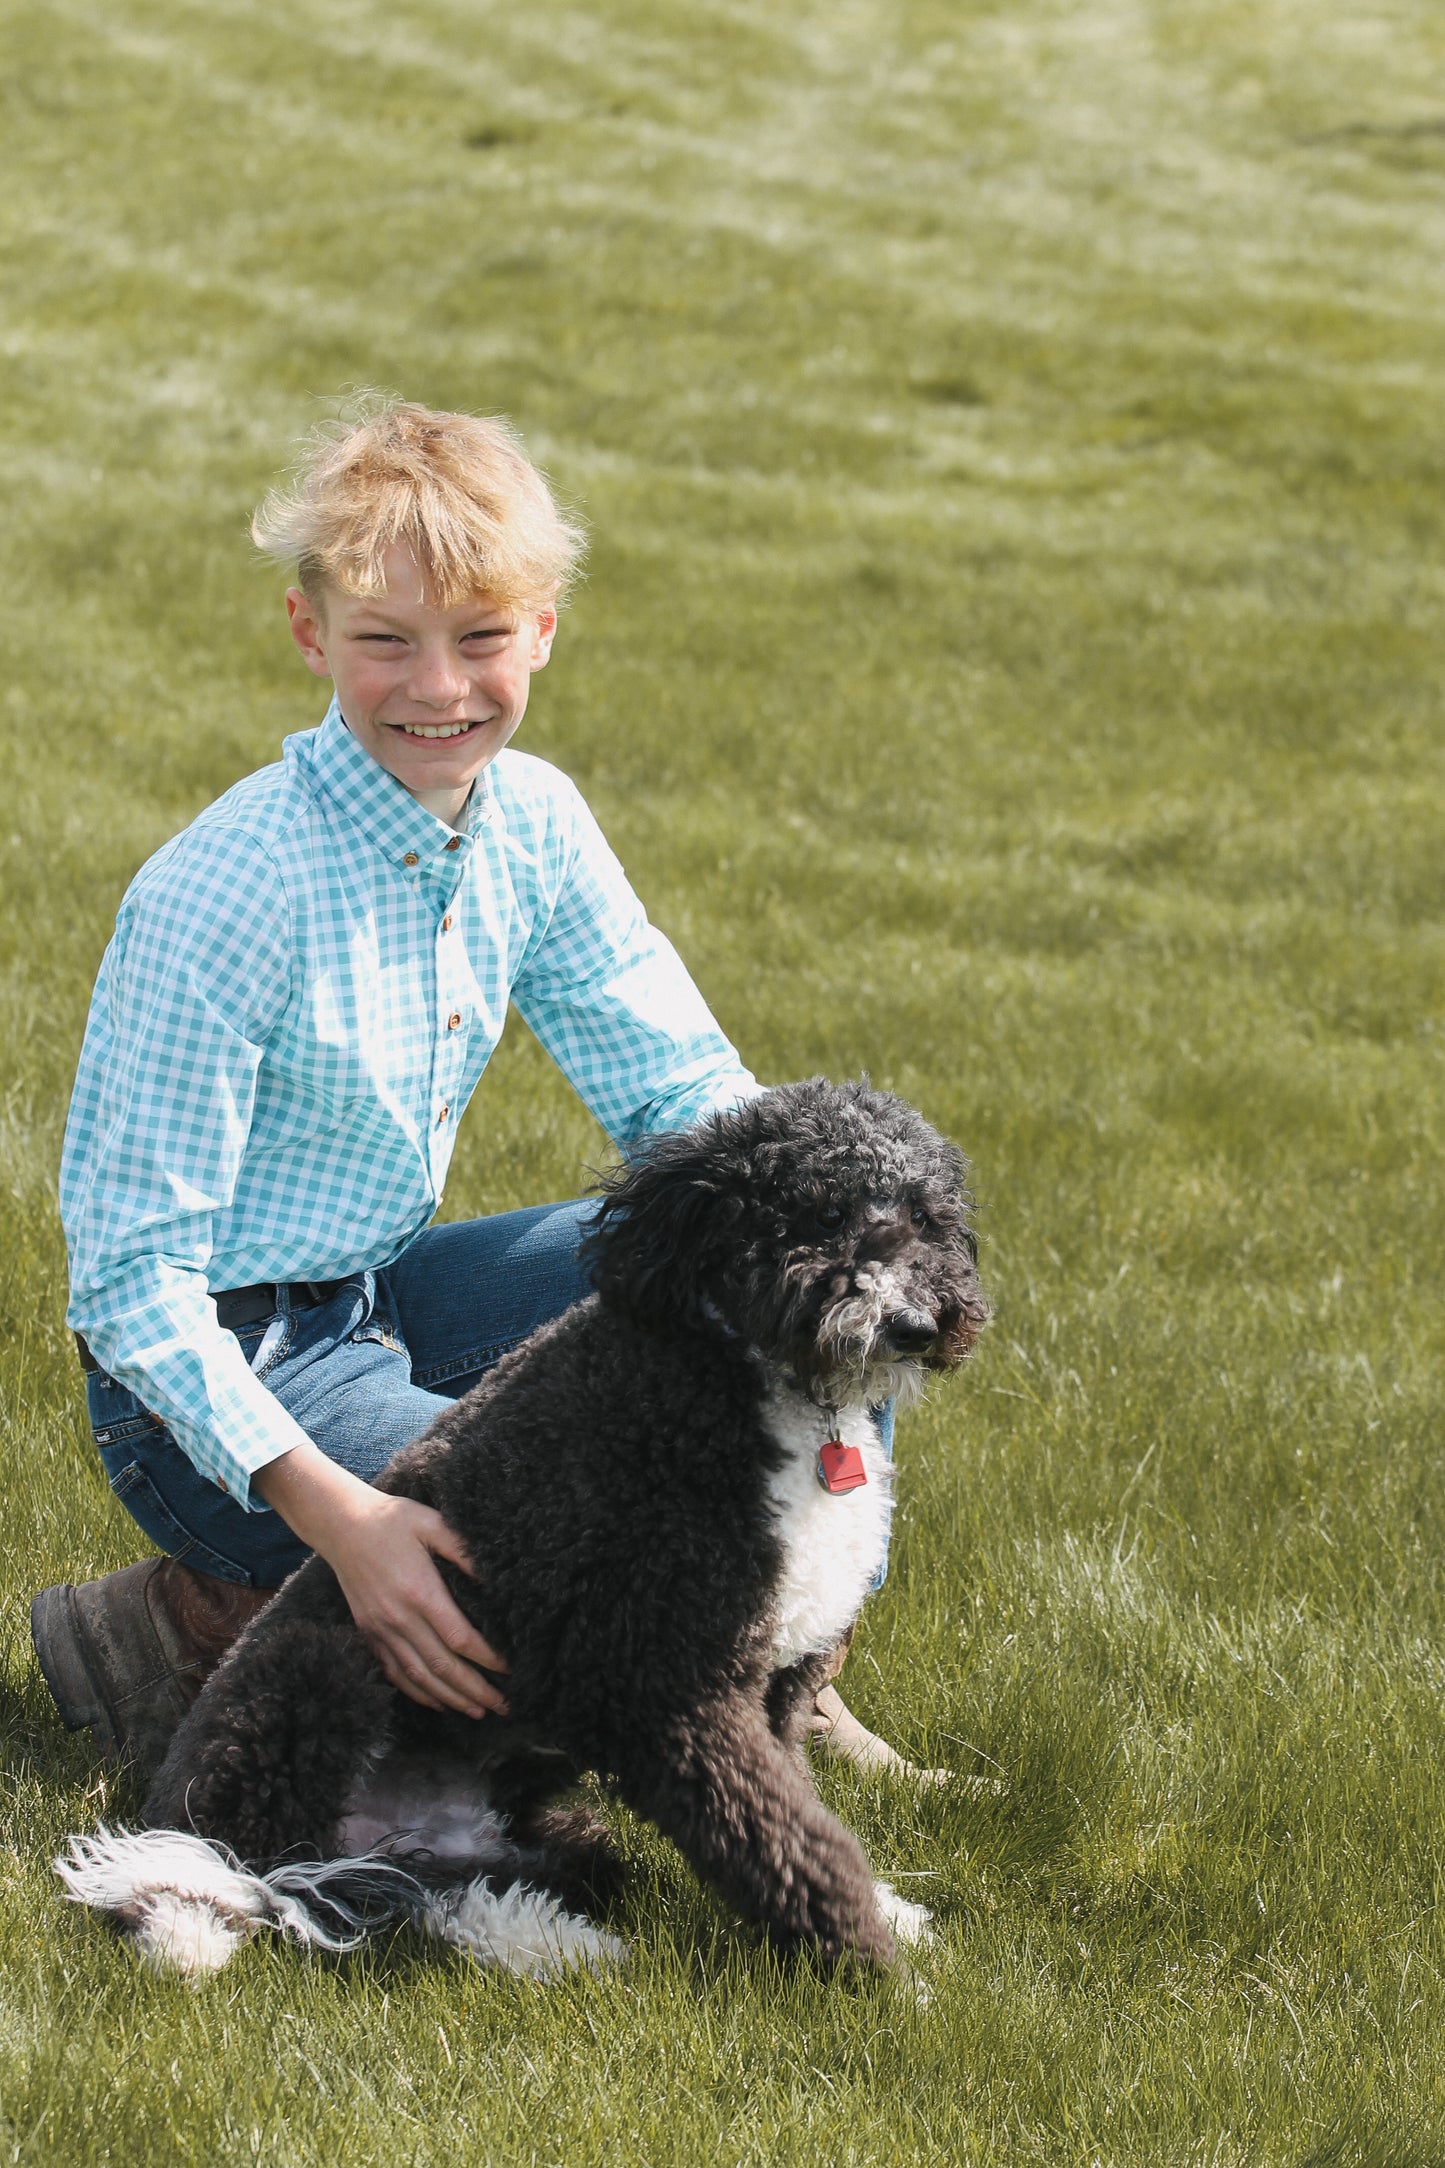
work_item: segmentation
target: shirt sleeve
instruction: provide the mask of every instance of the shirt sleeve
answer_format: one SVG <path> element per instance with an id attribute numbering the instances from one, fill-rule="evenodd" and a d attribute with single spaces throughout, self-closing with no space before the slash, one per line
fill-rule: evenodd
<path id="1" fill-rule="evenodd" d="M 717 1024 L 671 943 L 652 925 L 590 811 L 574 791 L 567 852 L 551 916 L 533 943 L 512 990 L 517 1009 L 610 1136 L 624 1149 L 648 1133 L 677 1129 L 756 1094 L 762 1089 Z"/>
<path id="2" fill-rule="evenodd" d="M 72 1277 L 68 1324 L 84 1336 L 97 1362 L 164 1422 L 198 1470 L 251 1510 L 264 1510 L 249 1492 L 252 1473 L 306 1440 L 306 1435 L 250 1370 L 234 1335 L 219 1326 L 207 1282 L 215 1217 L 231 1203 L 247 1139 L 265 1043 L 288 1006 L 292 969 L 288 903 L 279 873 L 253 839 L 219 828 L 188 834 L 145 868 L 125 900 L 95 989 L 66 1136 L 60 1190 Z"/>

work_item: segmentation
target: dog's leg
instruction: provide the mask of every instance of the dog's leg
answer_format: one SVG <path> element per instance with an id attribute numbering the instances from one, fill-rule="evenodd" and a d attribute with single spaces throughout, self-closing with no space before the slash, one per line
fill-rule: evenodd
<path id="1" fill-rule="evenodd" d="M 771 1678 L 766 1703 L 770 1727 L 785 1746 L 793 1750 L 807 1769 L 806 1743 L 811 1729 L 818 1689 L 837 1674 L 852 1637 L 851 1631 L 830 1655 L 813 1655 Z M 925 1908 L 900 1896 L 889 1883 L 880 1880 L 874 1883 L 875 1900 L 897 1943 L 906 1946 L 928 1941 L 933 1917 Z"/>
<path id="2" fill-rule="evenodd" d="M 623 1864 L 607 1826 L 584 1805 L 538 1807 L 514 1822 L 513 1832 L 522 1856 L 521 1874 L 530 1885 L 551 1892 L 570 1910 L 602 1909 L 618 1894 L 624 1878 Z"/>
<path id="3" fill-rule="evenodd" d="M 856 1837 L 822 1805 L 798 1756 L 771 1732 L 762 1706 L 739 1695 L 718 1700 L 674 1726 L 666 1757 L 646 1769 L 618 1770 L 623 1796 L 674 1841 L 698 1873 L 784 1947 L 811 1947 L 830 1960 L 852 1953 L 886 1967 L 895 1960 L 894 1940 L 877 1902 L 872 1872 Z"/>
<path id="4" fill-rule="evenodd" d="M 769 1727 L 784 1744 L 804 1754 L 817 1692 L 832 1674 L 828 1656 L 814 1654 L 772 1675 L 767 1684 L 765 1707 Z"/>
<path id="5" fill-rule="evenodd" d="M 240 1943 L 264 1925 L 330 1949 L 350 1947 L 384 1917 L 410 1916 L 422 1894 L 407 1875 L 381 1861 L 364 1876 L 349 1864 L 326 1861 L 347 1792 L 383 1735 L 392 1695 L 356 1631 L 314 1616 L 290 1619 L 283 1636 L 258 1629 L 235 1647 L 182 1722 L 152 1787 L 140 1832 L 98 1830 L 92 1838 L 77 1838 L 56 1865 L 72 1897 L 112 1914 L 152 1964 L 194 1976 L 220 1969 Z M 273 1874 L 253 1870 L 276 1861 Z"/>
<path id="6" fill-rule="evenodd" d="M 385 1746 L 394 1694 L 375 1659 L 349 1620 L 344 1623 L 304 1618 L 289 1621 L 285 1633 L 256 1633 L 245 1638 L 213 1677 L 180 1727 L 144 1806 L 148 1827 L 187 1830 L 218 1841 L 249 1863 L 271 1862 L 298 1851 L 324 1857 L 331 1852 L 346 1801 L 367 1762 Z"/>
<path id="7" fill-rule="evenodd" d="M 484 1756 L 473 1783 L 505 1825 L 505 1843 L 479 1873 L 436 1888 L 418 1918 L 421 1926 L 481 1964 L 541 1979 L 578 1964 L 597 1970 L 622 1961 L 626 1945 L 582 1915 L 592 1906 L 606 1901 L 618 1871 L 607 1828 L 586 1808 L 553 1805 L 557 1790 L 575 1779 L 575 1769 L 562 1755 L 503 1754 L 494 1763 Z M 385 1783 L 385 1766 L 376 1781 Z"/>

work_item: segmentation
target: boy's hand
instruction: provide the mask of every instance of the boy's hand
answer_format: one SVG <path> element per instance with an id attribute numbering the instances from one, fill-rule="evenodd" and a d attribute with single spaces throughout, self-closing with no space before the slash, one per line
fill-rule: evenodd
<path id="1" fill-rule="evenodd" d="M 389 1682 L 421 1705 L 480 1718 L 490 1711 L 507 1712 L 503 1692 L 475 1667 L 504 1673 L 506 1664 L 469 1623 L 448 1592 L 433 1560 L 441 1556 L 470 1573 L 471 1563 L 461 1542 L 438 1513 L 414 1500 L 377 1491 L 312 1448 L 297 1448 L 256 1473 L 252 1485 L 302 1539 L 331 1564 L 358 1626 L 374 1650 Z"/>
<path id="2" fill-rule="evenodd" d="M 373 1648 L 390 1683 L 425 1707 L 453 1709 L 480 1719 L 490 1710 L 506 1713 L 506 1701 L 500 1689 L 476 1670 L 477 1665 L 504 1672 L 505 1664 L 474 1629 L 452 1599 L 433 1561 L 439 1555 L 470 1572 L 470 1561 L 460 1541 L 439 1514 L 413 1500 L 370 1491 L 375 1507 L 339 1529 L 327 1554 L 359 1628 Z"/>

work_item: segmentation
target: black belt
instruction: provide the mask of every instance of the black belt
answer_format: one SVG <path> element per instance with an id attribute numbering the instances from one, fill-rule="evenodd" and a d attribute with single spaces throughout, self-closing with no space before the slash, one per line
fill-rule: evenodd
<path id="1" fill-rule="evenodd" d="M 344 1283 L 340 1279 L 328 1282 L 260 1283 L 239 1289 L 216 1291 L 213 1296 L 219 1324 L 226 1330 L 238 1330 L 271 1317 L 277 1313 L 283 1288 L 289 1293 L 291 1310 L 303 1310 L 318 1306 L 329 1300 Z M 75 1338 L 82 1370 L 88 1374 L 97 1372 L 100 1368 L 83 1337 L 77 1334 Z"/>

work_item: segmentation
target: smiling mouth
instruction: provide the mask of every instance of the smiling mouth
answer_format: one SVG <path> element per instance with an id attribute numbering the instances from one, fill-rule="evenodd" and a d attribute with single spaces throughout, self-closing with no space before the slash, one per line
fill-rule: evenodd
<path id="1" fill-rule="evenodd" d="M 433 740 L 454 738 L 481 727 L 482 723 L 478 719 L 460 722 L 434 725 L 415 724 L 403 722 L 387 725 L 413 737 Z"/>

